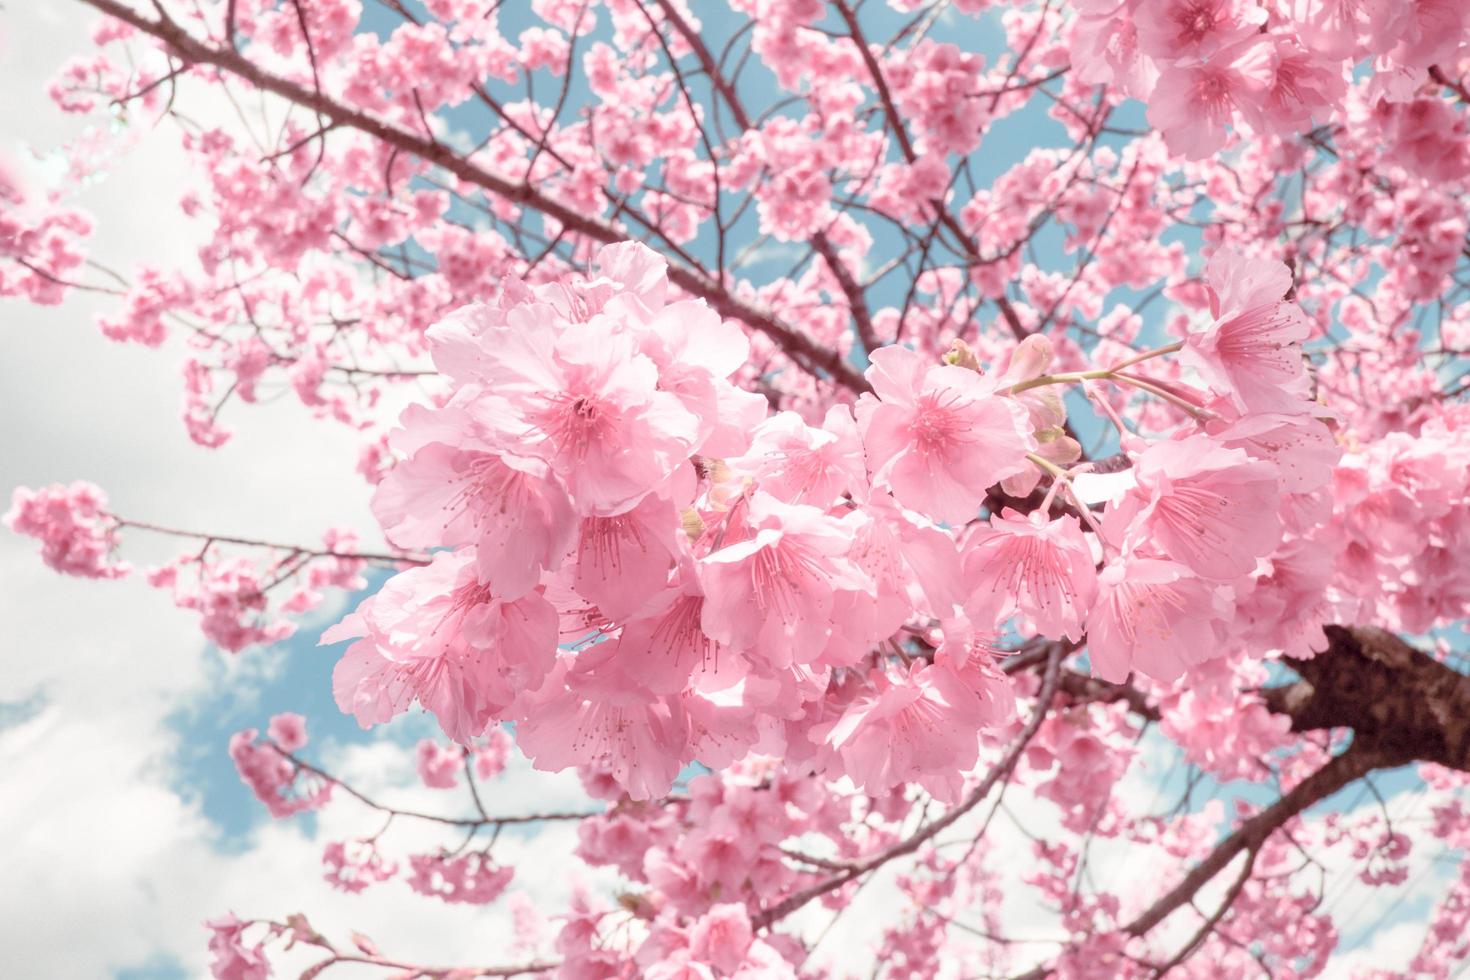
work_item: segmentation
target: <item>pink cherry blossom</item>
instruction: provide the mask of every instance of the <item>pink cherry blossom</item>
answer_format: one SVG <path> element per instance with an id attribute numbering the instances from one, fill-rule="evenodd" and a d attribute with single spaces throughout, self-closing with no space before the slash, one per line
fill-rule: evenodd
<path id="1" fill-rule="evenodd" d="M 530 591 L 538 582 L 540 570 L 554 568 L 567 548 L 572 510 L 565 491 L 542 460 L 493 453 L 471 442 L 463 448 L 433 441 L 391 469 L 377 487 L 373 508 L 391 540 L 404 548 L 476 545 L 480 578 L 507 598 L 516 598 Z"/>
<path id="2" fill-rule="evenodd" d="M 876 672 L 869 677 L 873 693 L 860 696 L 834 723 L 813 731 L 813 736 L 822 738 L 840 756 L 842 768 L 856 783 L 873 793 L 909 781 L 919 782 L 939 798 L 955 799 L 958 787 L 957 774 L 975 765 L 978 749 L 976 730 L 986 715 L 979 700 L 962 679 L 944 666 L 915 664 L 906 675 L 896 678 Z"/>
<path id="3" fill-rule="evenodd" d="M 358 893 L 373 885 L 392 878 L 397 873 L 397 865 L 393 862 L 384 860 L 372 842 L 356 841 L 334 841 L 327 844 L 323 850 L 322 864 L 327 868 L 322 877 L 337 889 L 350 893 Z"/>
<path id="4" fill-rule="evenodd" d="M 1214 586 L 1177 562 L 1152 558 L 1134 557 L 1108 564 L 1099 575 L 1097 598 L 1088 616 L 1088 652 L 1094 675 L 1110 681 L 1122 682 L 1133 669 L 1163 682 L 1180 677 L 1187 668 L 1220 654 L 1216 624 L 1224 618 Z"/>
<path id="5" fill-rule="evenodd" d="M 366 727 L 388 721 L 415 701 L 434 714 L 447 736 L 462 743 L 484 731 L 489 722 L 506 711 L 522 692 L 534 688 L 555 663 L 556 627 L 554 608 L 535 592 L 512 601 L 500 600 L 475 578 L 474 549 L 438 553 L 430 565 L 400 574 L 339 625 L 323 634 L 323 643 L 356 637 L 334 670 L 333 686 L 338 705 Z"/>
<path id="6" fill-rule="evenodd" d="M 1186 334 L 1184 354 L 1216 388 L 1232 397 L 1242 411 L 1280 411 L 1298 408 L 1307 391 L 1307 383 L 1300 345 L 1309 335 L 1311 326 L 1297 305 L 1281 299 L 1292 286 L 1291 272 L 1279 262 L 1251 258 L 1231 249 L 1221 249 L 1211 259 L 1205 275 L 1210 291 L 1214 324 Z"/>
<path id="7" fill-rule="evenodd" d="M 464 757 L 460 750 L 453 746 L 444 746 L 431 739 L 419 740 L 415 754 L 419 777 L 426 787 L 438 789 L 449 789 L 458 785 L 458 775 L 464 766 Z"/>
<path id="8" fill-rule="evenodd" d="M 677 701 L 653 696 L 650 692 L 610 680 L 601 680 L 592 672 L 578 674 L 559 669 L 525 703 L 524 716 L 517 720 L 517 743 L 540 770 L 556 771 L 580 765 L 607 772 L 633 799 L 650 799 L 668 792 L 685 759 L 688 740 L 687 722 Z"/>
<path id="9" fill-rule="evenodd" d="M 696 446 L 696 420 L 673 394 L 658 389 L 658 372 L 653 362 L 637 351 L 634 338 L 602 323 L 572 323 L 558 332 L 544 324 L 522 333 L 502 328 L 495 333 L 496 361 L 485 373 L 490 389 L 466 407 L 491 440 L 545 460 L 566 487 L 579 512 L 589 515 L 614 515 L 626 511 L 661 484 Z"/>
<path id="10" fill-rule="evenodd" d="M 205 925 L 211 932 L 209 947 L 212 955 L 211 974 L 217 980 L 264 980 L 271 975 L 271 969 L 265 957 L 263 944 L 247 945 L 243 935 L 250 924 L 239 920 L 232 912 L 222 917 L 207 921 Z"/>
<path id="11" fill-rule="evenodd" d="M 809 505 L 785 504 L 759 491 L 748 502 L 750 536 L 703 556 L 698 567 L 705 598 L 702 613 L 702 629 L 708 636 L 738 652 L 748 652 L 778 667 L 817 658 L 828 632 L 835 594 L 840 591 L 872 593 L 872 585 L 847 556 L 851 543 L 851 530 L 840 521 Z"/>
<path id="12" fill-rule="evenodd" d="M 1266 11 L 1251 0 L 1140 0 L 1134 12 L 1134 21 L 1137 26 L 1139 47 L 1151 57 L 1168 62 L 1205 60 L 1219 50 L 1256 32 L 1266 19 Z"/>
<path id="13" fill-rule="evenodd" d="M 623 618 L 639 609 L 665 587 L 679 549 L 676 538 L 679 529 L 673 504 L 668 499 L 650 495 L 628 512 L 610 517 L 584 517 L 579 521 L 574 549 L 575 569 L 573 584 L 576 591 L 610 617 Z"/>
<path id="14" fill-rule="evenodd" d="M 1048 522 L 1038 513 L 1029 518 L 1009 510 L 974 531 L 965 545 L 964 575 L 976 588 L 966 603 L 966 615 L 979 624 L 998 623 L 1013 614 L 1021 614 L 1036 632 L 1048 637 L 1081 640 L 1085 616 L 1095 597 L 1096 579 L 1093 557 L 1076 518 L 1066 515 Z"/>
<path id="15" fill-rule="evenodd" d="M 514 868 L 494 864 L 485 854 L 471 853 L 456 857 L 423 854 L 410 856 L 410 872 L 406 879 L 408 885 L 418 894 L 440 898 L 443 902 L 481 905 L 495 901 L 503 892 L 514 876 Z"/>
<path id="16" fill-rule="evenodd" d="M 1206 62 L 1180 62 L 1162 70 L 1149 102 L 1148 121 L 1161 131 L 1170 150 L 1191 160 L 1198 160 L 1218 151 L 1226 142 L 1226 127 L 1237 120 L 1240 112 L 1252 109 L 1265 96 L 1273 82 L 1271 46 L 1257 38 L 1248 38 L 1217 52 Z"/>
<path id="17" fill-rule="evenodd" d="M 935 520 L 950 524 L 963 523 L 975 516 L 989 487 L 1025 466 L 1025 454 L 1036 446 L 1025 423 L 1025 411 L 1014 402 L 996 394 L 975 372 L 952 365 L 926 365 L 921 355 L 901 347 L 887 347 L 875 352 L 868 377 L 878 396 L 858 403 L 858 421 L 871 472 L 878 483 L 890 486 L 899 502 Z"/>
<path id="18" fill-rule="evenodd" d="M 1128 541 L 1147 539 L 1166 556 L 1190 567 L 1195 573 L 1210 579 L 1225 580 L 1252 572 L 1258 559 L 1269 554 L 1281 539 L 1282 527 L 1275 510 L 1279 494 L 1276 468 L 1269 463 L 1254 461 L 1240 449 L 1225 449 L 1204 435 L 1155 443 L 1139 459 L 1135 468 L 1138 489 L 1109 511 L 1106 527 L 1121 528 L 1126 524 Z"/>
<path id="19" fill-rule="evenodd" d="M 306 719 L 298 713 L 284 712 L 276 715 L 271 718 L 267 731 L 268 738 L 284 752 L 296 752 L 307 744 Z"/>
<path id="20" fill-rule="evenodd" d="M 131 566 L 112 557 L 116 546 L 117 523 L 107 511 L 107 497 L 97 486 L 78 480 L 69 486 L 57 484 L 35 491 L 20 486 L 13 490 L 11 508 L 0 518 L 13 532 L 41 539 L 41 560 L 61 573 L 94 578 L 116 578 L 128 574 Z"/>
<path id="21" fill-rule="evenodd" d="M 754 430 L 750 452 L 729 462 L 731 469 L 747 474 L 766 492 L 788 502 L 826 507 L 845 494 L 856 492 L 866 483 L 862 447 L 850 409 L 844 405 L 830 407 L 819 427 L 808 426 L 795 412 L 782 412 L 772 416 Z"/>
<path id="22" fill-rule="evenodd" d="M 229 754 L 242 781 L 267 808 L 273 817 L 282 818 L 323 807 L 330 800 L 333 783 L 307 772 L 285 755 L 286 748 L 268 744 L 257 744 L 258 731 L 246 728 L 232 736 L 229 743 Z"/>

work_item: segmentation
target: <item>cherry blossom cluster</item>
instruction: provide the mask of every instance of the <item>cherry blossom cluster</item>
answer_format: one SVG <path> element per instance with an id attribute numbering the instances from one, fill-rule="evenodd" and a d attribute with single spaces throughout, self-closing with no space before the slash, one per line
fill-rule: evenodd
<path id="1" fill-rule="evenodd" d="M 589 277 L 533 288 L 510 283 L 498 304 L 469 307 L 429 331 L 435 362 L 455 386 L 437 406 L 409 408 L 389 444 L 404 457 L 379 483 L 373 505 L 391 541 L 405 549 L 441 549 L 428 566 L 401 572 L 326 639 L 357 638 L 335 671 L 337 702 L 365 725 L 386 721 L 415 702 L 430 710 L 451 739 L 467 740 L 497 721 L 516 721 L 518 744 L 544 769 L 580 765 L 612 773 L 636 799 L 662 795 L 689 761 L 723 766 L 754 749 L 800 760 L 876 792 L 914 780 L 950 800 L 977 759 L 977 732 L 1007 721 L 1013 698 L 987 643 L 1014 620 L 1030 635 L 1087 642 L 1095 674 L 1119 682 L 1134 668 L 1164 682 L 1217 655 L 1242 629 L 1234 610 L 1281 602 L 1295 580 L 1257 574 L 1257 563 L 1317 526 L 1337 450 L 1307 397 L 1301 346 L 1311 325 L 1283 296 L 1291 286 L 1285 266 L 1222 249 L 1205 270 L 1210 313 L 1178 343 L 1100 370 L 1048 375 L 1049 348 L 1028 341 L 1006 372 L 984 373 L 977 364 L 932 362 L 898 345 L 873 351 L 868 394 L 809 423 L 729 384 L 745 355 L 743 338 L 700 302 L 669 300 L 664 266 L 652 252 L 633 244 L 602 249 Z M 1193 421 L 1150 443 L 1124 432 L 1135 479 L 1098 517 L 1070 506 L 1048 515 L 1071 474 L 1034 449 L 1062 445 L 1066 414 L 1053 386 L 1105 380 L 1161 397 Z M 1025 495 L 1044 475 L 1053 486 L 1040 510 L 993 512 L 992 486 Z M 1198 389 L 1148 377 L 1142 363 L 1175 350 L 1201 381 Z"/>
<path id="2" fill-rule="evenodd" d="M 349 893 L 358 893 L 373 885 L 391 879 L 399 871 L 396 862 L 384 859 L 376 848 L 374 840 L 331 841 L 324 847 L 322 861 L 325 868 L 324 879 L 336 888 Z"/>
<path id="3" fill-rule="evenodd" d="M 299 714 L 283 713 L 273 717 L 267 730 L 267 742 L 260 743 L 257 729 L 244 729 L 230 739 L 229 752 L 242 781 L 267 808 L 272 816 L 279 818 L 323 807 L 331 797 L 333 782 L 306 770 L 291 758 L 289 754 L 304 747 L 307 741 L 304 719 Z"/>
<path id="4" fill-rule="evenodd" d="M 410 871 L 406 881 L 415 892 L 451 903 L 486 904 L 498 898 L 512 879 L 515 870 L 511 867 L 495 865 L 484 852 L 473 852 L 457 856 L 420 854 L 409 857 Z"/>
<path id="5" fill-rule="evenodd" d="M 1242 127 L 1259 136 L 1292 135 L 1327 120 L 1344 97 L 1352 67 L 1371 60 L 1374 89 L 1398 104 L 1439 64 L 1454 59 L 1470 26 L 1470 15 L 1455 0 L 1432 0 L 1411 4 L 1340 3 L 1335 0 L 1315 0 L 1279 5 L 1240 0 L 1086 0 L 1078 4 L 1069 49 L 1080 77 L 1091 83 L 1115 84 L 1128 95 L 1149 102 L 1149 122 L 1161 131 L 1171 150 L 1199 160 L 1225 147 L 1228 126 Z M 1466 170 L 1445 159 L 1436 164 L 1463 178 Z M 1434 124 L 1412 121 L 1406 127 L 1423 131 Z M 1434 114 L 1426 101 L 1417 114 Z"/>
<path id="6" fill-rule="evenodd" d="M 116 559 L 117 539 L 117 521 L 107 510 L 107 497 L 99 487 L 84 481 L 76 481 L 69 485 L 55 485 L 37 490 L 19 487 L 12 494 L 11 506 L 1 519 L 14 532 L 41 540 L 41 558 L 48 566 L 64 574 L 93 578 L 118 578 L 129 574 L 132 566 Z"/>

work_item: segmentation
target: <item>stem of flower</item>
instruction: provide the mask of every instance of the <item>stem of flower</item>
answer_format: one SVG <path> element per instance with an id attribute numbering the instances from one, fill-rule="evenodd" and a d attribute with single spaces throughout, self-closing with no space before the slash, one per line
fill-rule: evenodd
<path id="1" fill-rule="evenodd" d="M 1148 360 L 1181 350 L 1184 342 L 1180 341 L 1144 352 L 1111 367 L 1109 372 L 1117 372 Z"/>

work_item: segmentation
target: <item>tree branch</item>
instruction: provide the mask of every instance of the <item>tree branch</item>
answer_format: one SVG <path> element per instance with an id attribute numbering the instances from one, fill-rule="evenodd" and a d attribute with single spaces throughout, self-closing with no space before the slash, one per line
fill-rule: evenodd
<path id="1" fill-rule="evenodd" d="M 1259 848 L 1272 833 L 1307 808 L 1331 795 L 1377 767 L 1394 764 L 1394 755 L 1363 743 L 1355 742 L 1348 750 L 1336 756 L 1269 807 L 1246 820 L 1173 888 L 1157 900 L 1142 914 L 1126 926 L 1124 932 L 1140 937 L 1159 924 L 1178 908 L 1192 899 L 1195 893 L 1243 852 Z"/>
<path id="2" fill-rule="evenodd" d="M 212 65 L 343 126 L 352 128 L 442 168 L 465 182 L 554 219 L 564 227 L 598 242 L 616 243 L 629 237 L 625 231 L 558 201 L 525 182 L 515 182 L 483 168 L 436 140 L 408 131 L 279 76 L 269 74 L 233 48 L 219 49 L 197 38 L 161 12 L 158 20 L 148 18 L 121 0 L 79 0 L 101 12 L 122 21 L 166 44 L 179 58 L 191 63 Z M 865 379 L 842 355 L 778 319 L 774 314 L 737 296 L 700 271 L 670 259 L 669 278 L 678 288 L 705 299 L 721 316 L 741 320 L 771 339 L 789 358 L 805 370 L 856 392 L 869 390 Z"/>
<path id="3" fill-rule="evenodd" d="M 1356 739 L 1373 741 L 1405 756 L 1404 761 L 1420 760 L 1470 772 L 1470 676 L 1460 673 L 1386 631 L 1376 627 L 1330 625 L 1323 628 L 1330 642 L 1327 650 L 1310 659 L 1286 657 L 1283 661 L 1300 675 L 1302 680 L 1259 691 L 1270 711 L 1290 716 L 1294 732 L 1339 728 L 1352 729 Z"/>

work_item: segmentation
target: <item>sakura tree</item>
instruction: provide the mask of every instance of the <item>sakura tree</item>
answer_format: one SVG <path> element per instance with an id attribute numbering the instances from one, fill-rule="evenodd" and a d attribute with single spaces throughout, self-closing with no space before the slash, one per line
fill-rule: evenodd
<path id="1" fill-rule="evenodd" d="M 334 700 L 366 729 L 426 711 L 443 731 L 415 756 L 423 782 L 446 792 L 435 813 L 368 796 L 313 756 L 302 716 L 269 713 L 230 744 L 237 771 L 275 818 L 346 806 L 361 814 L 361 835 L 325 847 L 327 880 L 353 894 L 399 877 L 429 902 L 472 903 L 516 922 L 517 945 L 498 963 L 409 964 L 365 937 L 319 933 L 283 882 L 280 908 L 211 910 L 215 976 L 254 980 L 289 962 L 312 976 L 796 977 L 839 973 L 821 939 L 864 887 L 890 889 L 864 975 L 984 977 L 1341 977 L 1338 878 L 1360 892 L 1424 887 L 1415 858 L 1449 863 L 1404 974 L 1448 979 L 1470 958 L 1470 688 L 1464 660 L 1470 550 L 1470 7 L 1459 0 L 510 0 L 78 0 L 99 12 L 94 48 L 62 66 L 49 94 L 59 110 L 98 118 L 58 188 L 0 179 L 0 294 L 51 305 L 82 289 L 116 296 L 98 327 L 114 343 L 185 347 L 183 429 L 200 447 L 221 447 L 252 402 L 290 397 L 315 424 L 358 431 L 379 528 L 324 527 L 320 544 L 281 543 L 180 526 L 161 513 L 117 513 L 90 482 L 16 490 L 6 521 L 64 575 L 145 578 L 193 611 L 210 643 L 235 655 L 282 639 L 332 591 L 371 591 L 323 640 L 346 641 L 334 671 Z M 90 222 L 66 192 L 137 133 L 183 144 L 207 189 L 170 202 L 208 230 L 208 243 L 186 267 L 104 268 L 88 259 Z M 517 899 L 501 831 L 574 820 L 580 861 L 620 882 L 538 910 Z M 487 790 L 517 753 L 545 772 L 577 771 L 590 799 L 583 810 L 499 812 Z M 139 535 L 179 538 L 177 560 L 135 568 L 126 544 Z M 1416 787 L 1417 825 L 1384 801 L 1373 778 L 1387 770 Z M 403 851 L 394 829 L 417 821 L 443 830 L 441 850 Z M 205 119 L 179 108 L 186 89 L 213 92 L 237 111 Z"/>

